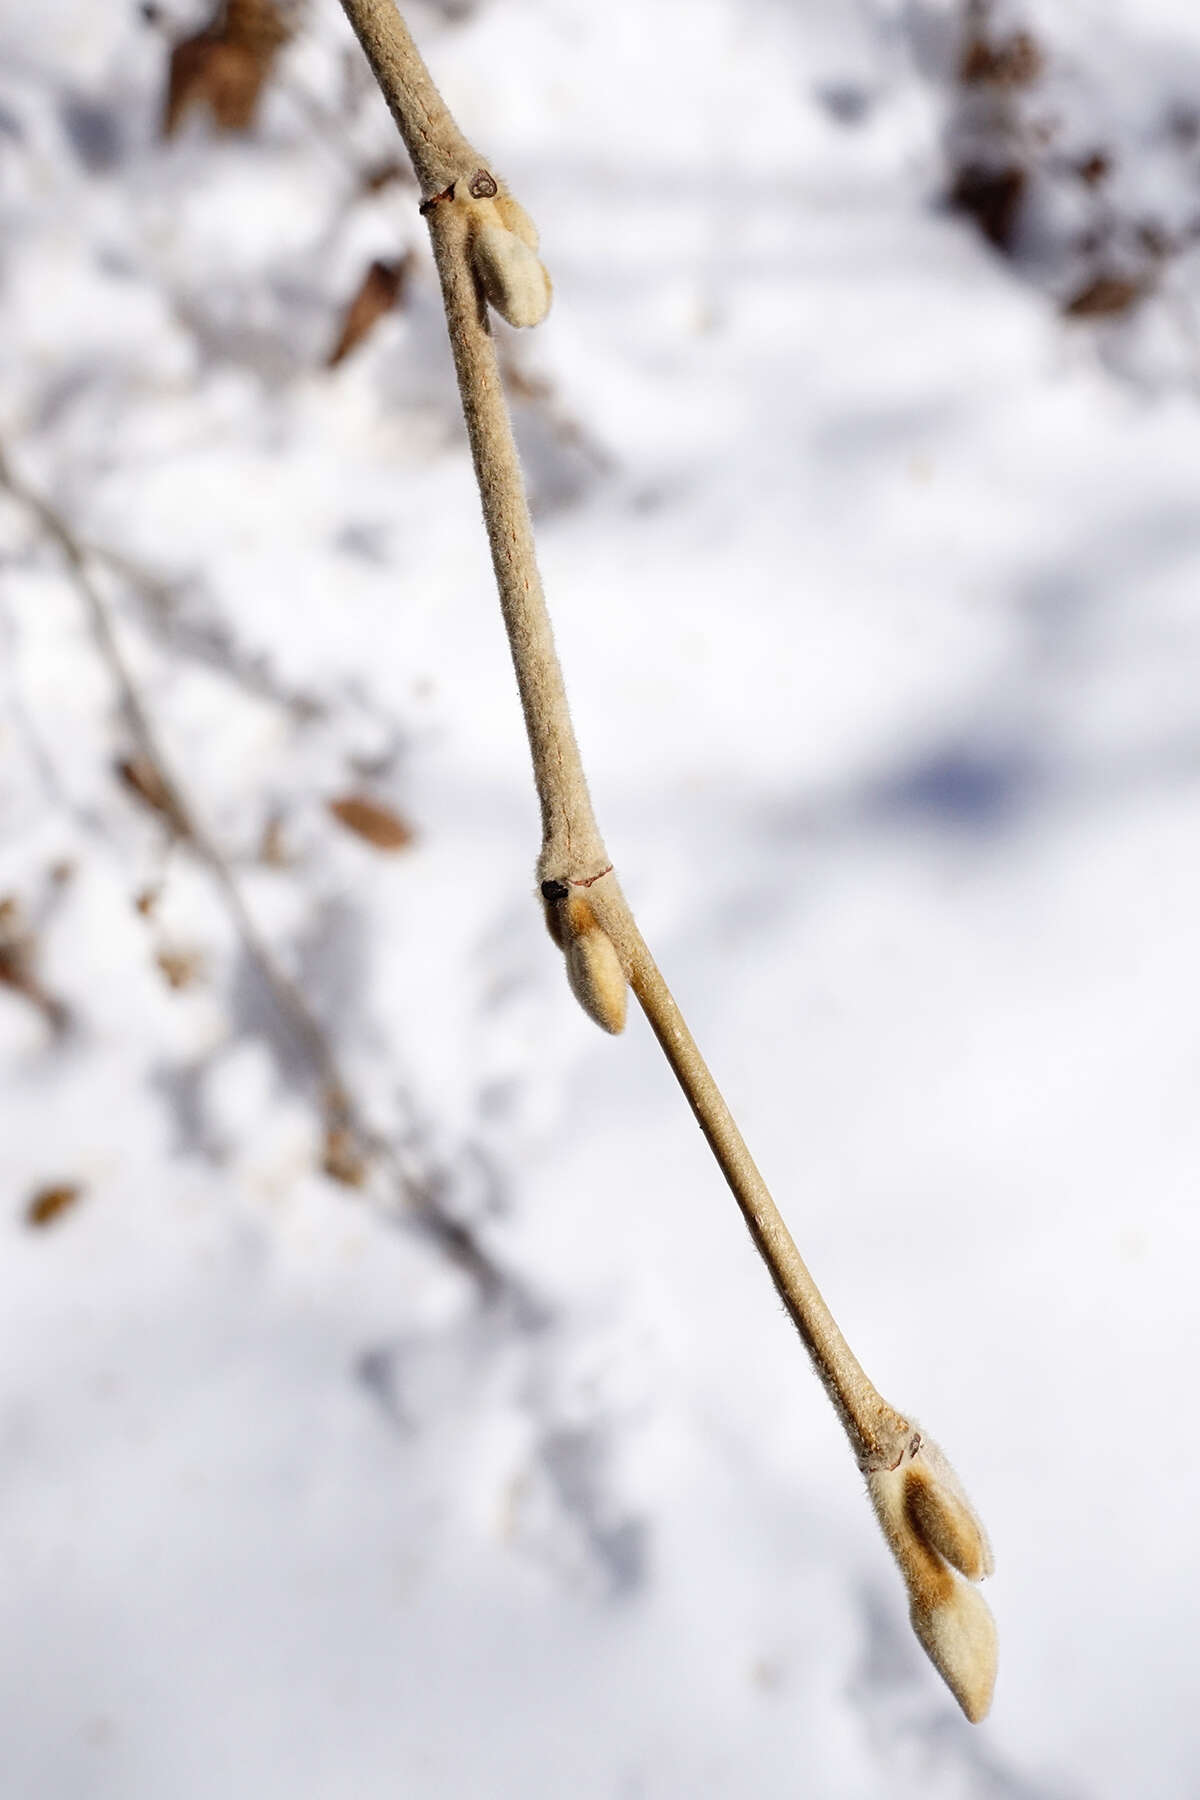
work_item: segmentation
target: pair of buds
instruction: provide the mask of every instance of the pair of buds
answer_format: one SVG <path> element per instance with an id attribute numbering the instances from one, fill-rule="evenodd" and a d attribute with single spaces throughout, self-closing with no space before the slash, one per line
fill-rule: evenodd
<path id="1" fill-rule="evenodd" d="M 541 884 L 547 927 L 555 943 L 563 950 L 569 985 L 584 1011 L 605 1031 L 617 1035 L 625 1028 L 627 980 L 615 946 L 596 918 L 586 896 L 572 892 L 567 882 L 549 879 Z"/>
<path id="2" fill-rule="evenodd" d="M 455 201 L 469 210 L 469 252 L 474 272 L 489 303 L 509 323 L 520 328 L 538 325 L 549 310 L 552 293 L 551 279 L 538 256 L 538 231 L 522 206 L 506 192 L 488 170 L 480 168 L 461 187 L 457 182 L 422 205 L 422 213 L 445 200 Z"/>
<path id="3" fill-rule="evenodd" d="M 908 1587 L 913 1630 L 971 1722 L 981 1721 L 990 1707 L 996 1672 L 996 1629 L 990 1610 L 974 1584 L 993 1572 L 992 1554 L 985 1532 L 944 1453 L 929 1439 L 915 1431 L 896 1467 L 866 1471 L 868 1488 L 879 1522 Z"/>

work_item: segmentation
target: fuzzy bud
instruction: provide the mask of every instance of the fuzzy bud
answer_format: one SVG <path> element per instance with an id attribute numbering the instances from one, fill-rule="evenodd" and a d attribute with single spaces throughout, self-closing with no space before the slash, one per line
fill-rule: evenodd
<path id="1" fill-rule="evenodd" d="M 568 980 L 574 995 L 586 1013 L 607 1032 L 616 1035 L 624 1029 L 626 1013 L 626 979 L 615 948 L 607 934 L 597 927 L 569 940 L 565 951 Z"/>
<path id="2" fill-rule="evenodd" d="M 910 1606 L 910 1617 L 914 1632 L 970 1722 L 981 1722 L 991 1706 L 997 1667 L 997 1632 L 990 1610 L 979 1590 L 952 1576 L 947 1594 L 934 1606 L 925 1608 L 914 1597 Z"/>
<path id="3" fill-rule="evenodd" d="M 541 884 L 548 930 L 564 953 L 569 984 L 584 1011 L 607 1032 L 618 1035 L 625 1027 L 627 983 L 615 946 L 596 919 L 587 898 L 571 894 L 564 882 L 548 881 Z"/>
<path id="4" fill-rule="evenodd" d="M 539 235 L 533 220 L 521 205 L 512 196 L 501 191 L 496 195 L 493 205 L 502 225 L 515 235 L 531 250 L 536 252 L 539 247 Z"/>
<path id="5" fill-rule="evenodd" d="M 990 1545 L 982 1526 L 944 1453 L 929 1438 L 923 1438 L 919 1451 L 907 1468 L 903 1502 L 912 1527 L 925 1542 L 970 1581 L 977 1581 L 991 1574 L 994 1567 Z"/>
<path id="6" fill-rule="evenodd" d="M 534 327 L 546 316 L 550 305 L 552 290 L 549 276 L 530 244 L 505 225 L 484 225 L 475 233 L 472 245 L 474 267 L 488 301 L 510 324 L 519 327 Z M 522 213 L 531 231 L 532 225 Z M 510 209 L 517 203 L 508 201 Z"/>
<path id="7" fill-rule="evenodd" d="M 916 1432 L 896 1467 L 867 1472 L 868 1489 L 879 1521 L 907 1585 L 913 1630 L 971 1723 L 980 1721 L 989 1710 L 996 1674 L 997 1646 L 995 1625 L 985 1600 L 953 1571 L 958 1570 L 972 1582 L 992 1573 L 992 1557 L 987 1537 L 948 1460 L 936 1445 Z"/>

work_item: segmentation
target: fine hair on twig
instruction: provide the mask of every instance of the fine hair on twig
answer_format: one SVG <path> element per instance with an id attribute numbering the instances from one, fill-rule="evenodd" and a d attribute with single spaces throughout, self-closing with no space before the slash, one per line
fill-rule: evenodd
<path id="1" fill-rule="evenodd" d="M 543 824 L 537 879 L 551 937 L 563 952 L 570 986 L 588 1015 L 611 1034 L 624 1027 L 626 982 L 642 1007 L 742 1212 L 760 1255 L 845 1428 L 885 1535 L 909 1590 L 913 1629 L 971 1721 L 988 1711 L 995 1674 L 995 1632 L 988 1606 L 972 1585 L 992 1567 L 987 1539 L 945 1457 L 910 1420 L 889 1405 L 870 1382 L 832 1318 L 643 939 L 618 882 L 594 816 L 538 571 L 531 520 L 488 318 L 489 305 L 518 327 L 538 324 L 551 303 L 551 283 L 539 259 L 537 231 L 490 162 L 467 141 L 448 110 L 392 0 L 341 0 L 412 158 L 440 280 L 451 348 L 529 743 Z"/>

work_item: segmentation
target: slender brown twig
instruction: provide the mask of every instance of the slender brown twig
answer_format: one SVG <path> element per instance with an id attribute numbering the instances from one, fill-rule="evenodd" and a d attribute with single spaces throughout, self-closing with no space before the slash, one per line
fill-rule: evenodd
<path id="1" fill-rule="evenodd" d="M 909 1588 L 913 1627 L 970 1719 L 982 1718 L 990 1703 L 995 1667 L 994 1626 L 984 1600 L 952 1571 L 977 1579 L 991 1569 L 986 1539 L 944 1458 L 871 1385 L 820 1294 L 643 939 L 617 881 L 592 809 L 537 566 L 531 520 L 488 318 L 489 303 L 513 324 L 536 324 L 549 304 L 549 281 L 536 258 L 537 232 L 486 159 L 467 141 L 446 108 L 392 0 L 341 0 L 414 162 L 442 289 L 452 354 L 530 746 L 544 833 L 537 873 L 551 934 L 564 952 L 570 985 L 588 1013 L 609 1032 L 623 1028 L 626 980 L 642 1006 L 742 1212 L 757 1248 L 844 1425 L 887 1538 Z"/>
<path id="2" fill-rule="evenodd" d="M 113 679 L 125 724 L 143 772 L 139 783 L 174 832 L 207 869 L 231 919 L 244 954 L 269 995 L 284 1033 L 299 1051 L 316 1085 L 325 1137 L 324 1166 L 326 1172 L 357 1187 L 365 1180 L 371 1163 L 383 1168 L 406 1214 L 474 1282 L 480 1295 L 489 1301 L 504 1297 L 528 1313 L 534 1304 L 520 1283 L 497 1263 L 466 1224 L 452 1216 L 443 1203 L 443 1180 L 436 1169 L 415 1170 L 400 1148 L 369 1124 L 345 1077 L 330 1039 L 297 983 L 288 974 L 260 932 L 231 865 L 200 822 L 167 757 L 118 638 L 108 606 L 89 565 L 98 559 L 122 568 L 125 559 L 84 544 L 61 513 L 17 475 L 0 446 L 0 487 L 22 506 L 59 553 L 84 604 L 97 647 Z"/>

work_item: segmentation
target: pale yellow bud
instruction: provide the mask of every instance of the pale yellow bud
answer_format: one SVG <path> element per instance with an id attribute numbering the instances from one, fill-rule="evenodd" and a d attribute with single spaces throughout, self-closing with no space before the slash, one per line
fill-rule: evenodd
<path id="1" fill-rule="evenodd" d="M 970 1722 L 978 1722 L 986 1716 L 991 1704 L 997 1670 L 997 1634 L 993 1617 L 980 1591 L 951 1575 L 948 1590 L 938 1602 L 927 1608 L 914 1597 L 910 1609 L 912 1628 Z"/>
<path id="2" fill-rule="evenodd" d="M 624 1028 L 626 1013 L 626 977 L 612 941 L 596 921 L 586 900 L 573 898 L 566 903 L 565 956 L 568 980 L 575 997 L 588 1015 L 607 1032 L 618 1035 Z"/>
<path id="3" fill-rule="evenodd" d="M 582 1008 L 601 1028 L 615 1035 L 623 1030 L 626 1016 L 627 980 L 614 945 L 597 921 L 586 897 L 571 893 L 565 882 L 551 880 L 541 883 L 547 925 L 553 939 L 564 951 L 568 981 Z"/>
<path id="4" fill-rule="evenodd" d="M 529 249 L 536 252 L 539 246 L 539 236 L 536 226 L 524 208 L 512 196 L 501 191 L 494 199 L 493 205 L 502 225 L 517 236 Z"/>
<path id="5" fill-rule="evenodd" d="M 532 248 L 511 230 L 499 225 L 485 225 L 474 234 L 472 245 L 472 255 L 475 269 L 489 303 L 511 324 L 518 327 L 530 327 L 539 324 L 549 310 L 552 290 L 549 276 Z"/>
<path id="6" fill-rule="evenodd" d="M 913 1528 L 930 1546 L 971 1581 L 978 1581 L 993 1572 L 992 1554 L 987 1536 L 955 1473 L 939 1447 L 924 1437 L 919 1450 L 907 1467 L 903 1501 Z"/>

